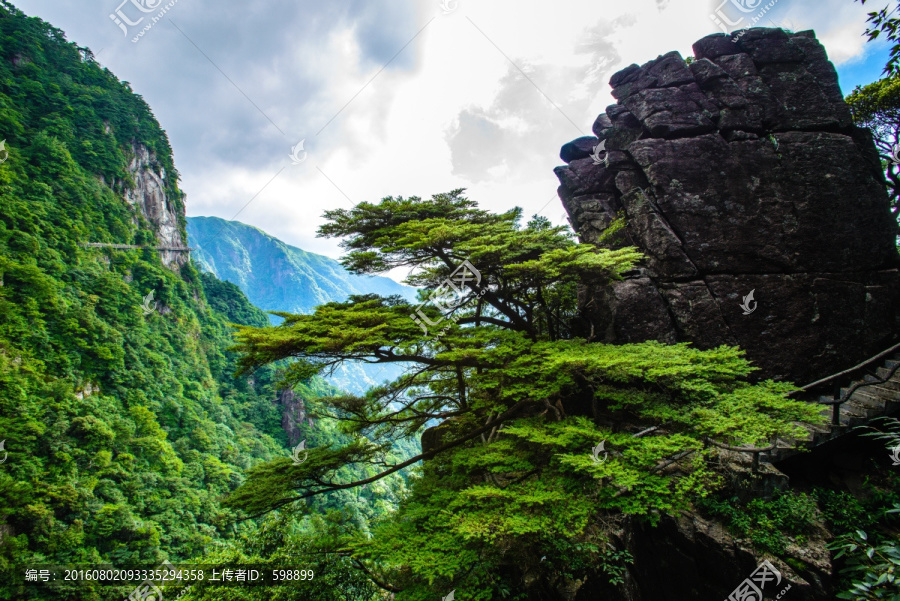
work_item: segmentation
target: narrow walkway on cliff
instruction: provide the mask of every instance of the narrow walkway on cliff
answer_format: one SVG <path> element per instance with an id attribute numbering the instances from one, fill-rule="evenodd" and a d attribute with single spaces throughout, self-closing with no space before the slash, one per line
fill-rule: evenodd
<path id="1" fill-rule="evenodd" d="M 188 247 L 149 246 L 106 243 L 79 243 L 79 246 L 90 248 L 103 248 L 126 249 L 151 249 L 160 251 L 179 252 L 190 252 L 195 249 Z"/>
<path id="2" fill-rule="evenodd" d="M 819 396 L 815 402 L 831 406 L 823 409 L 822 414 L 831 417 L 831 423 L 822 426 L 802 425 L 808 432 L 807 439 L 788 441 L 778 439 L 769 451 L 761 453 L 761 460 L 770 463 L 776 463 L 847 434 L 855 427 L 867 424 L 873 419 L 900 413 L 900 343 L 849 369 L 804 386 L 799 392 L 809 392 L 828 385 L 837 386 L 833 394 Z M 861 379 L 848 381 L 853 374 L 862 375 Z M 864 373 L 874 368 L 874 372 Z M 841 382 L 847 385 L 840 387 Z"/>

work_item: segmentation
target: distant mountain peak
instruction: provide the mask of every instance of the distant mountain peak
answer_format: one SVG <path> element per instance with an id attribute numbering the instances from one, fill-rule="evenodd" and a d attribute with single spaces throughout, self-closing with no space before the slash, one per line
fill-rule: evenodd
<path id="1" fill-rule="evenodd" d="M 215 217 L 188 217 L 187 224 L 189 244 L 196 249 L 192 257 L 204 271 L 211 272 L 219 278 L 236 284 L 256 306 L 264 310 L 307 314 L 313 312 L 316 306 L 330 302 L 342 302 L 350 295 L 375 293 L 384 296 L 399 295 L 411 301 L 415 301 L 415 289 L 395 282 L 389 278 L 377 276 L 363 276 L 350 273 L 337 260 L 292 246 L 256 227 L 236 221 L 230 221 Z"/>

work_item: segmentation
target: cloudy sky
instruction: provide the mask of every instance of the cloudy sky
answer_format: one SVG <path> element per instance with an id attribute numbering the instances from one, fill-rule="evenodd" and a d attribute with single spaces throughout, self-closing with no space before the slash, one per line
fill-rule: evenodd
<path id="1" fill-rule="evenodd" d="M 527 216 L 540 212 L 557 223 L 565 223 L 553 171 L 561 144 L 589 132 L 595 117 L 613 102 L 607 82 L 612 74 L 631 63 L 641 63 L 673 49 L 690 56 L 692 42 L 718 29 L 709 16 L 724 0 L 565 0 L 555 3 L 530 0 L 262 0 L 119 0 L 12 0 L 18 8 L 65 31 L 69 40 L 92 49 L 98 60 L 145 98 L 171 139 L 190 216 L 211 215 L 252 224 L 293 245 L 337 258 L 337 242 L 314 237 L 324 210 L 392 196 L 425 196 L 465 187 L 470 197 L 493 211 L 521 205 Z M 884 44 L 867 44 L 863 35 L 867 11 L 879 8 L 888 0 L 873 0 L 864 8 L 854 0 L 777 0 L 758 25 L 815 30 L 838 68 L 844 93 L 878 78 L 887 53 Z M 733 21 L 743 16 L 729 5 L 723 8 Z M 154 24 L 151 19 L 171 3 L 171 8 Z M 729 0 L 754 6 L 761 0 Z M 292 148 L 302 163 L 293 164 Z"/>

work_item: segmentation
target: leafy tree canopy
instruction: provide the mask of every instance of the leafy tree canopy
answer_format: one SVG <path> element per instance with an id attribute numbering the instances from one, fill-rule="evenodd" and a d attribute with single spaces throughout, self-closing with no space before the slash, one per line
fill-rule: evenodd
<path id="1" fill-rule="evenodd" d="M 865 34 L 871 42 L 876 40 L 883 34 L 885 39 L 892 42 L 889 58 L 884 69 L 883 73 L 888 76 L 900 75 L 900 17 L 897 13 L 897 9 L 900 8 L 900 2 L 896 2 L 895 6 L 892 8 L 889 3 L 879 10 L 869 12 L 867 21 L 870 25 L 866 29 Z M 858 0 L 861 4 L 865 5 L 867 0 Z"/>
<path id="2" fill-rule="evenodd" d="M 322 306 L 313 315 L 289 315 L 279 327 L 240 327 L 236 338 L 243 373 L 280 360 L 296 360 L 285 378 L 298 381 L 349 360 L 405 364 L 406 374 L 360 396 L 335 396 L 325 400 L 323 411 L 338 420 L 353 440 L 345 445 L 310 449 L 309 460 L 299 466 L 279 458 L 251 469 L 247 480 L 227 501 L 255 516 L 328 492 L 365 485 L 425 459 L 399 512 L 386 517 L 370 537 L 360 537 L 343 547 L 384 587 L 408 599 L 433 598 L 434 590 L 458 589 L 458 598 L 486 599 L 510 586 L 504 579 L 504 566 L 519 566 L 543 554 L 570 567 L 600 565 L 613 581 L 627 558 L 607 545 L 611 519 L 629 514 L 655 520 L 661 513 L 678 511 L 716 483 L 708 442 L 754 445 L 803 432 L 795 422 L 819 422 L 818 408 L 785 397 L 791 385 L 746 380 L 753 370 L 739 349 L 724 347 L 708 350 L 650 342 L 612 346 L 594 341 L 599 327 L 578 315 L 578 286 L 608 286 L 634 268 L 642 258 L 634 248 L 611 250 L 576 243 L 565 230 L 537 217 L 523 226 L 519 208 L 498 215 L 478 208 L 460 189 L 428 199 L 390 197 L 347 210 L 330 211 L 319 235 L 343 237 L 344 265 L 357 273 L 376 273 L 397 268 L 412 269 L 408 282 L 422 287 L 422 311 L 400 299 L 364 296 Z M 384 461 L 388 443 L 439 423 L 424 434 L 422 454 L 403 462 Z M 375 468 L 366 479 L 347 480 L 337 471 L 349 463 Z M 437 325 L 426 332 L 411 316 L 424 316 Z M 463 290 L 448 303 L 447 278 Z"/>
<path id="3" fill-rule="evenodd" d="M 880 157 L 887 181 L 892 211 L 896 219 L 900 220 L 900 76 L 893 75 L 864 86 L 858 86 L 846 99 L 855 123 L 870 130 Z"/>

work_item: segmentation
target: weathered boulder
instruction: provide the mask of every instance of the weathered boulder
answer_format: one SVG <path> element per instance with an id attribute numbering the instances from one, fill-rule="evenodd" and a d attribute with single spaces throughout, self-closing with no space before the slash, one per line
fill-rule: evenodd
<path id="1" fill-rule="evenodd" d="M 569 163 L 577 159 L 583 159 L 591 157 L 595 147 L 601 142 L 597 137 L 585 136 L 563 145 L 560 152 L 560 157 L 564 162 Z"/>
<path id="2" fill-rule="evenodd" d="M 569 165 L 557 168 L 560 197 L 581 240 L 611 248 L 634 245 L 647 256 L 639 272 L 603 291 L 583 290 L 582 306 L 596 338 L 606 342 L 689 341 L 701 349 L 726 344 L 741 346 L 760 369 L 756 377 L 785 379 L 805 383 L 835 372 L 879 351 L 900 338 L 900 263 L 895 244 L 896 224 L 891 217 L 883 177 L 870 133 L 853 125 L 833 68 L 813 32 L 787 33 L 780 29 L 755 28 L 738 35 L 715 34 L 694 43 L 695 60 L 689 65 L 675 52 L 616 73 L 609 82 L 617 102 L 597 118 L 592 129 L 608 150 L 601 164 L 582 154 L 595 138 L 583 138 L 563 147 Z"/>

